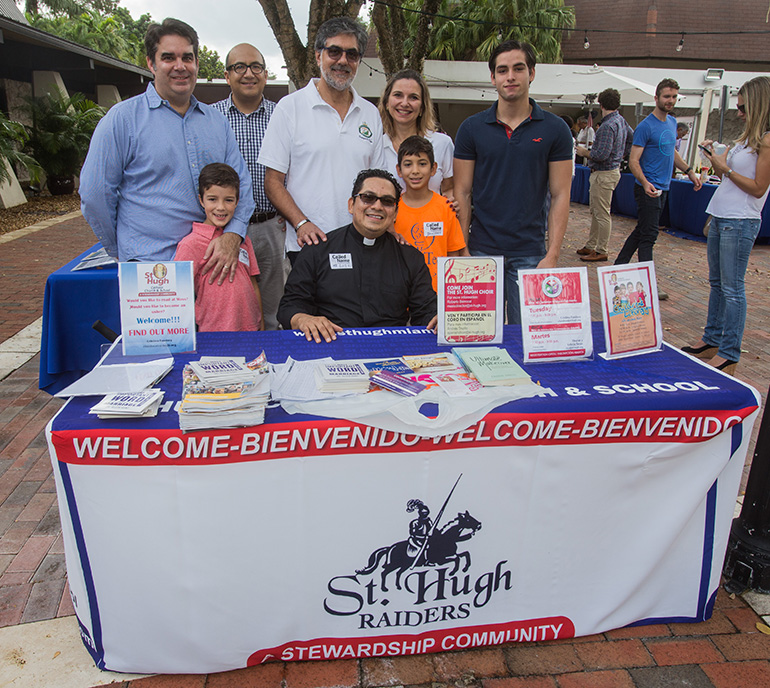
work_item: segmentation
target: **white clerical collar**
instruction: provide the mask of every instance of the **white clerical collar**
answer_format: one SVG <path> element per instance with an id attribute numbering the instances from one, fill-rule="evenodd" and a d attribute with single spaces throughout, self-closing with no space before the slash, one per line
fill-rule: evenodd
<path id="1" fill-rule="evenodd" d="M 366 246 L 371 246 L 375 245 L 376 241 L 377 240 L 373 238 L 363 237 L 363 244 Z"/>

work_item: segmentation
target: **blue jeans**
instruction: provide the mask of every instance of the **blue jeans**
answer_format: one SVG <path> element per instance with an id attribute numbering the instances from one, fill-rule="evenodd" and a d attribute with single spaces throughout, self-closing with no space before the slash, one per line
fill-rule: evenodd
<path id="1" fill-rule="evenodd" d="M 504 257 L 504 296 L 507 307 L 507 324 L 521 324 L 518 284 L 518 269 L 535 269 L 545 254 L 541 256 Z M 476 250 L 470 250 L 471 255 L 476 256 L 490 256 L 491 254 L 484 253 Z"/>
<path id="2" fill-rule="evenodd" d="M 703 343 L 719 347 L 718 354 L 727 360 L 738 361 L 746 317 L 746 304 L 744 279 L 750 253 L 759 231 L 761 219 L 728 219 L 713 216 L 707 242 L 710 290 L 707 321 L 703 337 Z"/>
<path id="3" fill-rule="evenodd" d="M 628 237 L 615 262 L 616 265 L 629 263 L 634 254 L 638 250 L 638 262 L 653 261 L 653 247 L 658 236 L 660 217 L 666 202 L 668 191 L 663 191 L 659 197 L 649 197 L 640 184 L 634 184 L 634 195 L 638 210 L 638 221 L 636 227 Z"/>

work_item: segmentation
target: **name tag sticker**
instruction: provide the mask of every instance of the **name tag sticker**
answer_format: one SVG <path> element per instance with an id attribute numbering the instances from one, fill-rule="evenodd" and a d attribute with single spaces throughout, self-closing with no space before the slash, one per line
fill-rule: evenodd
<path id="1" fill-rule="evenodd" d="M 247 268 L 249 265 L 249 258 L 248 253 L 245 248 L 241 247 L 239 250 L 239 262 L 244 264 Z"/>
<path id="2" fill-rule="evenodd" d="M 332 270 L 345 269 L 352 269 L 352 255 L 349 253 L 331 253 L 329 256 L 330 266 Z"/>
<path id="3" fill-rule="evenodd" d="M 435 237 L 436 236 L 443 236 L 443 222 L 423 222 L 423 228 L 424 236 L 428 237 L 429 236 Z"/>

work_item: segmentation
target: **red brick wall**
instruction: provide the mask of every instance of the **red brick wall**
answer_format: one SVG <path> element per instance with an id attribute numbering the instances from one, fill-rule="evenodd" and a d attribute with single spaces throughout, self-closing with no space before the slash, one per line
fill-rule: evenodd
<path id="1" fill-rule="evenodd" d="M 732 63 L 757 63 L 756 68 L 767 68 L 770 64 L 770 34 L 756 35 L 700 36 L 687 35 L 688 31 L 742 30 L 770 30 L 770 24 L 765 23 L 769 0 L 743 0 L 736 2 L 719 0 L 565 0 L 565 4 L 575 6 L 577 30 L 563 41 L 564 62 L 626 64 L 658 58 L 669 60 L 704 60 L 716 66 L 728 66 Z M 686 32 L 682 53 L 675 50 L 681 35 L 659 35 L 664 32 Z M 652 33 L 592 33 L 591 28 L 635 31 Z M 589 49 L 584 49 L 584 29 L 588 29 Z"/>

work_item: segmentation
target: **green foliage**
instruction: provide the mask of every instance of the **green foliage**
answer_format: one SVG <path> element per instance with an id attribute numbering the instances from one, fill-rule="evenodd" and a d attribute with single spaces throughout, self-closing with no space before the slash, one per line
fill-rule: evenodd
<path id="1" fill-rule="evenodd" d="M 25 0 L 25 14 L 35 16 L 39 15 L 41 11 L 41 7 L 49 14 L 53 16 L 61 16 L 63 15 L 73 17 L 78 15 L 85 11 L 92 10 L 99 12 L 112 12 L 117 5 L 118 0 Z"/>
<path id="2" fill-rule="evenodd" d="M 29 100 L 27 106 L 33 124 L 27 128 L 28 136 L 27 147 L 48 176 L 58 176 L 67 177 L 78 173 L 87 152 L 93 132 L 98 122 L 106 111 L 77 92 L 70 97 L 49 95 Z"/>
<path id="3" fill-rule="evenodd" d="M 125 8 L 118 8 L 113 15 L 105 15 L 93 10 L 83 10 L 79 15 L 71 16 L 65 14 L 53 15 L 27 15 L 27 19 L 34 27 L 64 38 L 106 54 L 136 65 L 146 67 L 146 61 L 144 55 L 144 34 L 151 18 L 148 13 L 135 22 Z"/>
<path id="4" fill-rule="evenodd" d="M 12 165 L 19 164 L 27 169 L 34 183 L 39 183 L 42 170 L 36 160 L 22 151 L 22 146 L 28 141 L 28 133 L 25 127 L 20 123 L 9 119 L 4 113 L 0 112 L 0 184 L 11 180 L 6 166 L 1 161 L 6 160 Z"/>
<path id="5" fill-rule="evenodd" d="M 539 62 L 556 63 L 562 60 L 561 43 L 563 31 L 544 28 L 553 27 L 571 28 L 575 25 L 574 7 L 565 7 L 564 0 L 442 0 L 436 13 L 452 18 L 433 17 L 427 59 L 460 60 L 487 60 L 496 46 L 502 41 L 510 39 L 526 40 L 536 48 Z M 420 15 L 413 12 L 406 12 L 409 35 L 407 50 L 414 42 Z M 404 0 L 404 6 L 413 9 L 421 9 L 424 0 Z"/>
<path id="6" fill-rule="evenodd" d="M 225 68 L 217 52 L 210 50 L 204 45 L 199 48 L 199 68 L 198 77 L 207 79 L 209 82 L 213 79 L 220 79 L 224 78 L 225 72 Z"/>

